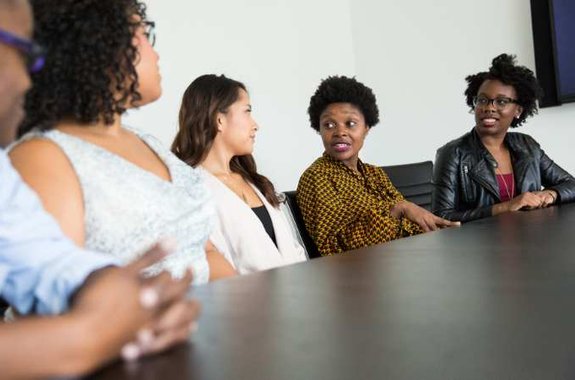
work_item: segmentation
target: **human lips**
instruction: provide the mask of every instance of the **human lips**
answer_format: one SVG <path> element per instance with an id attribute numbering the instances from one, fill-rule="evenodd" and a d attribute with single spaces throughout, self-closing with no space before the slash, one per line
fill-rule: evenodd
<path id="1" fill-rule="evenodd" d="M 14 110 L 15 120 L 17 120 L 17 124 L 21 124 L 19 123 L 24 119 L 25 115 L 25 112 L 23 107 L 19 107 Z"/>
<path id="2" fill-rule="evenodd" d="M 492 127 L 496 125 L 496 124 L 499 120 L 498 118 L 491 116 L 487 116 L 489 117 L 484 117 L 480 119 L 481 122 L 483 126 L 488 127 Z"/>
<path id="3" fill-rule="evenodd" d="M 25 101 L 23 96 L 22 98 L 17 101 L 15 107 L 14 106 L 14 111 L 17 115 L 18 120 L 22 120 L 24 118 L 25 114 Z"/>
<path id="4" fill-rule="evenodd" d="M 332 146 L 335 151 L 339 153 L 348 151 L 350 149 L 351 145 L 351 143 L 338 141 L 333 143 Z"/>

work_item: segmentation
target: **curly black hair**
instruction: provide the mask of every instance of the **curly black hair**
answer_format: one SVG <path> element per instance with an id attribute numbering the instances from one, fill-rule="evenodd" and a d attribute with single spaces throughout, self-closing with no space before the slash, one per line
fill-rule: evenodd
<path id="1" fill-rule="evenodd" d="M 477 94 L 481 85 L 487 80 L 497 80 L 507 85 L 513 86 L 517 94 L 517 100 L 523 111 L 518 119 L 513 119 L 510 127 L 517 127 L 523 124 L 527 118 L 532 116 L 538 112 L 537 100 L 542 96 L 542 90 L 533 72 L 525 66 L 518 66 L 514 55 L 502 54 L 492 59 L 492 65 L 487 72 L 480 72 L 474 75 L 470 75 L 465 78 L 468 84 L 467 88 L 464 93 L 467 105 L 473 110 L 473 99 Z"/>
<path id="2" fill-rule="evenodd" d="M 71 120 L 84 124 L 103 121 L 107 124 L 112 124 L 115 115 L 124 113 L 131 104 L 141 99 L 138 89 L 138 78 L 135 67 L 138 56 L 137 48 L 133 46 L 133 36 L 138 26 L 146 20 L 146 6 L 137 0 L 30 0 L 34 13 L 34 39 L 46 49 L 47 53 L 45 66 L 41 71 L 32 75 L 33 86 L 27 95 L 25 108 L 27 115 L 19 130 L 20 136 L 33 128 L 48 130 L 61 120 Z"/>
<path id="3" fill-rule="evenodd" d="M 317 131 L 320 129 L 320 117 L 322 113 L 330 104 L 337 103 L 349 103 L 359 108 L 365 119 L 367 125 L 370 129 L 379 122 L 379 112 L 376 101 L 376 97 L 371 89 L 355 79 L 344 76 L 331 76 L 322 81 L 310 100 L 308 111 L 311 127 Z"/>

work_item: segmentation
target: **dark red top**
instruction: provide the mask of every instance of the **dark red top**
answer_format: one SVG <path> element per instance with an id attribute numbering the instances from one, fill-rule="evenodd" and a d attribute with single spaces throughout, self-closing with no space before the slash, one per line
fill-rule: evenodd
<path id="1" fill-rule="evenodd" d="M 513 172 L 508 174 L 497 174 L 496 177 L 499 187 L 499 191 L 501 202 L 507 201 L 513 198 L 515 194 L 515 188 Z"/>

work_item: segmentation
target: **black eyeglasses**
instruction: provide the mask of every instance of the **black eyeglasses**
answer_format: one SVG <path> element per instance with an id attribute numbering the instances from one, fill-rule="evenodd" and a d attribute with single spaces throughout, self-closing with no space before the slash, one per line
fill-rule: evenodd
<path id="1" fill-rule="evenodd" d="M 484 96 L 478 96 L 473 98 L 473 103 L 474 107 L 479 107 L 486 108 L 489 104 L 493 104 L 496 108 L 501 111 L 507 108 L 511 104 L 518 104 L 518 100 L 506 97 L 499 97 L 492 99 L 488 98 Z"/>
<path id="2" fill-rule="evenodd" d="M 144 27 L 144 34 L 152 46 L 155 46 L 156 39 L 155 28 L 155 23 L 152 21 L 143 21 L 142 24 Z"/>
<path id="3" fill-rule="evenodd" d="M 20 51 L 25 57 L 28 70 L 32 73 L 37 72 L 42 69 L 45 63 L 45 51 L 40 45 L 33 41 L 22 38 L 4 30 L 0 29 L 0 42 L 10 46 Z"/>

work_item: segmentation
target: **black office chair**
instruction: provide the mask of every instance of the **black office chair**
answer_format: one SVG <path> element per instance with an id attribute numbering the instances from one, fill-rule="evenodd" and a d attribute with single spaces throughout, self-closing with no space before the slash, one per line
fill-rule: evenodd
<path id="1" fill-rule="evenodd" d="M 382 167 L 391 180 L 393 184 L 404 196 L 408 200 L 428 210 L 431 210 L 431 196 L 433 188 L 431 180 L 432 179 L 433 165 L 432 161 L 421 162 L 409 164 L 389 166 Z"/>
<path id="2" fill-rule="evenodd" d="M 309 259 L 317 258 L 321 256 L 318 251 L 316 246 L 313 240 L 308 233 L 306 229 L 302 214 L 296 200 L 296 191 L 288 191 L 283 193 L 286 198 L 286 203 L 288 207 L 300 235 L 303 243 L 308 255 Z"/>

